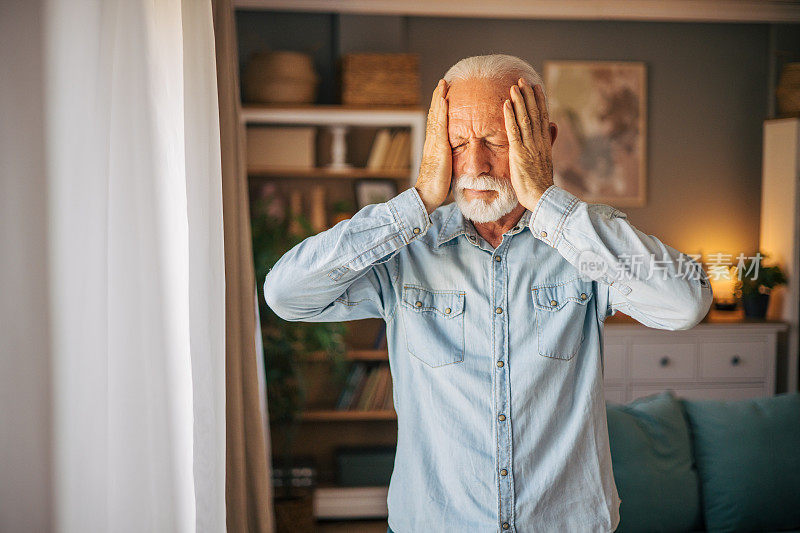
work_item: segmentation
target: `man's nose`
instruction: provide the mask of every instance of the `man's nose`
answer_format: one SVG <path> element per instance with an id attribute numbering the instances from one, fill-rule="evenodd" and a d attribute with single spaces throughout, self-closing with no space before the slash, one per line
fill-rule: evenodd
<path id="1" fill-rule="evenodd" d="M 491 172 L 491 165 L 487 151 L 480 141 L 474 140 L 468 143 L 462 155 L 462 162 L 461 173 L 476 176 L 482 175 Z"/>

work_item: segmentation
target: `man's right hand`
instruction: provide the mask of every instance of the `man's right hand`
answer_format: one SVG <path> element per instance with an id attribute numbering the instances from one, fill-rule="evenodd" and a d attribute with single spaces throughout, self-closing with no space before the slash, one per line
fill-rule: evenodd
<path id="1" fill-rule="evenodd" d="M 449 194 L 452 172 L 452 149 L 449 141 L 448 128 L 448 103 L 446 99 L 446 95 L 448 88 L 447 82 L 441 79 L 433 93 L 431 104 L 427 118 L 426 134 L 419 174 L 415 186 L 429 214 L 442 204 Z"/>

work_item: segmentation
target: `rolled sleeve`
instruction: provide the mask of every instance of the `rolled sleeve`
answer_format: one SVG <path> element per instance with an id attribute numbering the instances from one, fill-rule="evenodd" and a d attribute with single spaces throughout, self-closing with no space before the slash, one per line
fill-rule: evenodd
<path id="1" fill-rule="evenodd" d="M 534 209 L 533 214 L 530 219 L 529 226 L 535 237 L 556 249 L 563 233 L 564 222 L 580 200 L 574 195 L 555 185 L 552 185 L 545 190 Z"/>
<path id="2" fill-rule="evenodd" d="M 390 199 L 387 203 L 404 239 L 406 244 L 410 243 L 412 240 L 425 234 L 432 223 L 418 192 L 415 187 L 412 187 Z"/>

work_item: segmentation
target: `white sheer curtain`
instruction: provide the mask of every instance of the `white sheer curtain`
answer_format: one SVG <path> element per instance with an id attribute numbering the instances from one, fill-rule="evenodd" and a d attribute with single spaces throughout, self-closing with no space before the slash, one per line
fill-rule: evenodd
<path id="1" fill-rule="evenodd" d="M 212 18 L 210 0 L 49 0 L 45 10 L 45 99 L 53 372 L 55 519 L 56 530 L 67 532 L 225 531 L 225 295 L 219 132 Z"/>

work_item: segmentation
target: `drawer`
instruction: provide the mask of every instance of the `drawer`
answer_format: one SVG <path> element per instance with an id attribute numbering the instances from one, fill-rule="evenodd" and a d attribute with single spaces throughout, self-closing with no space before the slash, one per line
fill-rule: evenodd
<path id="1" fill-rule="evenodd" d="M 676 385 L 660 386 L 633 386 L 631 389 L 633 399 L 654 394 L 669 389 L 673 390 L 677 397 L 695 400 L 737 400 L 763 397 L 767 395 L 765 392 L 765 386 L 760 384 L 748 385 L 738 385 L 723 387 L 710 387 L 701 385 L 685 386 Z"/>
<path id="2" fill-rule="evenodd" d="M 626 396 L 624 387 L 618 386 L 605 386 L 604 389 L 604 399 L 609 402 L 620 404 L 624 404 L 626 399 L 625 396 Z"/>
<path id="3" fill-rule="evenodd" d="M 701 346 L 701 375 L 705 378 L 749 378 L 766 379 L 767 367 L 767 348 L 764 342 L 704 342 Z"/>
<path id="4" fill-rule="evenodd" d="M 631 378 L 642 380 L 691 379 L 695 376 L 696 364 L 696 348 L 694 343 L 633 343 L 631 349 Z"/>
<path id="5" fill-rule="evenodd" d="M 603 376 L 605 380 L 620 380 L 624 379 L 625 360 L 626 346 L 623 344 L 611 345 L 605 344 L 603 354 L 604 362 L 604 374 Z"/>

